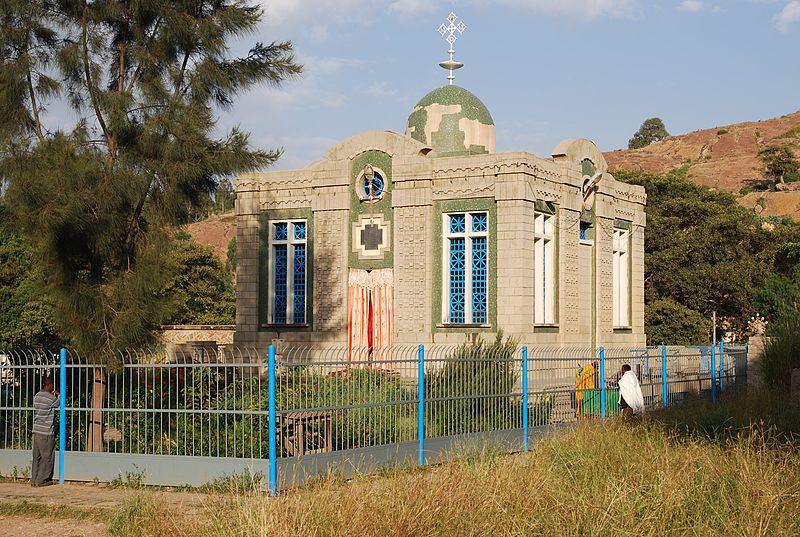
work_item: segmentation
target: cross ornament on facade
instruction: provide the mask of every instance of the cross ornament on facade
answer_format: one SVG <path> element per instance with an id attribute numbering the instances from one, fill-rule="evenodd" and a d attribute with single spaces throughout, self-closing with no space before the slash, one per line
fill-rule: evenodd
<path id="1" fill-rule="evenodd" d="M 448 81 L 451 86 L 455 77 L 453 71 L 461 68 L 464 64 L 454 59 L 455 51 L 453 47 L 458 38 L 458 35 L 462 34 L 467 28 L 466 24 L 458 18 L 456 14 L 451 12 L 447 19 L 446 23 L 444 23 L 437 29 L 443 37 L 447 34 L 446 40 L 450 46 L 448 52 L 450 59 L 438 64 L 443 68 L 449 71 Z"/>
<path id="2" fill-rule="evenodd" d="M 364 167 L 363 176 L 366 182 L 365 191 L 366 197 L 361 201 L 367 201 L 369 204 L 369 208 L 370 222 L 374 222 L 374 204 L 379 201 L 379 197 L 375 195 L 375 172 L 373 167 L 369 164 Z"/>
<path id="3" fill-rule="evenodd" d="M 364 227 L 361 234 L 361 243 L 367 251 L 377 251 L 383 243 L 383 232 L 379 226 L 375 224 L 369 224 Z"/>

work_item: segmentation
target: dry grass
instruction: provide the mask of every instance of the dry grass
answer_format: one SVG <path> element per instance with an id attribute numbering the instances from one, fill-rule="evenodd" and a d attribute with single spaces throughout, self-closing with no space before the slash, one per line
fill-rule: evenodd
<path id="1" fill-rule="evenodd" d="M 332 478 L 270 500 L 253 492 L 209 500 L 200 516 L 185 517 L 171 513 L 141 495 L 133 498 L 112 526 L 116 534 L 166 537 L 182 535 L 235 536 L 281 535 L 316 536 L 339 535 L 363 536 L 456 535 L 611 535 L 615 536 L 710 535 L 800 535 L 800 453 L 793 441 L 758 426 L 744 428 L 722 440 L 675 432 L 673 426 L 652 419 L 642 423 L 613 422 L 586 424 L 577 430 L 546 439 L 525 455 L 500 455 L 491 450 L 477 457 L 474 453 L 454 463 L 428 469 L 399 472 L 381 477 L 369 476 L 346 482 Z"/>
<path id="2" fill-rule="evenodd" d="M 113 513 L 110 509 L 93 507 L 94 508 L 83 508 L 66 505 L 36 503 L 22 500 L 21 502 L 0 502 L 0 519 L 7 517 L 22 517 L 56 519 L 87 520 L 94 520 L 102 522 L 108 521 L 112 518 Z"/>

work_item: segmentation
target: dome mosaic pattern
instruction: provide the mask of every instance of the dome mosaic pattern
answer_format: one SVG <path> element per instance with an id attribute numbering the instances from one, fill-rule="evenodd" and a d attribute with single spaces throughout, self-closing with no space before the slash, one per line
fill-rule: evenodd
<path id="1" fill-rule="evenodd" d="M 434 90 L 424 97 L 415 107 L 408 120 L 406 134 L 418 141 L 427 145 L 433 149 L 433 156 L 458 156 L 494 153 L 496 148 L 496 132 L 493 119 L 488 109 L 476 96 L 464 89 L 454 85 L 449 85 Z"/>

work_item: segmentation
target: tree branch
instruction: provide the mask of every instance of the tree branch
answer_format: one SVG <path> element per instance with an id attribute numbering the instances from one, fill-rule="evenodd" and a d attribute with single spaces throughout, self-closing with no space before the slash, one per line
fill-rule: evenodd
<path id="1" fill-rule="evenodd" d="M 130 259 L 133 254 L 135 240 L 139 227 L 139 223 L 143 210 L 145 204 L 150 191 L 153 187 L 155 177 L 149 181 L 148 186 L 139 201 L 134 211 L 126 236 L 125 243 L 125 250 L 128 261 L 128 265 L 130 268 Z"/>
<path id="2" fill-rule="evenodd" d="M 124 71 L 125 67 L 125 61 L 126 47 L 124 43 L 120 43 L 118 47 L 119 53 L 118 70 L 118 74 L 117 93 L 123 93 L 125 84 L 124 83 L 125 75 Z"/>
<path id="3" fill-rule="evenodd" d="M 37 103 L 35 91 L 33 84 L 31 65 L 32 58 L 31 53 L 31 49 L 30 28 L 32 24 L 32 15 L 26 23 L 26 31 L 24 47 L 19 53 L 26 55 L 26 76 L 31 104 L 31 110 L 34 117 L 34 130 L 36 135 L 40 142 L 44 142 L 44 135 L 42 129 L 39 107 Z"/>
<path id="4" fill-rule="evenodd" d="M 138 80 L 141 74 L 142 68 L 141 61 L 137 66 L 129 80 L 128 84 L 126 88 L 126 92 L 131 92 L 135 84 Z M 162 19 L 159 17 L 156 21 L 150 36 L 147 39 L 147 44 L 151 43 L 155 37 L 161 23 Z"/>
<path id="5" fill-rule="evenodd" d="M 130 21 L 132 16 L 130 3 L 127 3 L 124 21 L 125 27 L 125 39 L 121 39 L 118 46 L 119 53 L 118 70 L 118 78 L 117 91 L 121 94 L 125 92 L 125 61 L 129 42 L 128 41 L 130 34 Z"/>
<path id="6" fill-rule="evenodd" d="M 84 74 L 86 81 L 87 89 L 89 93 L 93 108 L 104 135 L 108 141 L 109 153 L 109 164 L 113 164 L 116 156 L 116 145 L 112 135 L 103 117 L 96 97 L 94 85 L 91 74 L 88 45 L 88 3 L 84 0 L 83 18 L 81 18 L 82 30 L 82 42 L 83 54 Z"/>
<path id="7" fill-rule="evenodd" d="M 26 70 L 26 75 L 31 102 L 32 111 L 34 118 L 34 130 L 39 141 L 43 143 L 45 139 L 42 129 L 40 116 L 35 94 L 30 66 L 30 62 L 29 60 Z"/>
<path id="8" fill-rule="evenodd" d="M 180 92 L 181 86 L 183 85 L 183 81 L 185 74 L 186 69 L 190 55 L 190 51 L 185 52 L 185 53 L 180 72 L 176 80 L 175 84 L 175 88 L 173 98 L 177 98 Z"/>

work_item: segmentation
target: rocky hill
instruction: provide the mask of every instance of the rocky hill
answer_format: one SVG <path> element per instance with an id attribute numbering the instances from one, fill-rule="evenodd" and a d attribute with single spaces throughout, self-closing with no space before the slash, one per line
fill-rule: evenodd
<path id="1" fill-rule="evenodd" d="M 617 168 L 655 172 L 662 172 L 688 165 L 690 178 L 699 184 L 738 195 L 743 188 L 764 183 L 763 167 L 758 157 L 759 151 L 770 145 L 787 145 L 796 149 L 800 148 L 800 111 L 779 118 L 719 127 L 671 137 L 638 150 L 617 150 L 605 154 L 611 168 Z M 753 192 L 741 198 L 741 203 L 767 216 L 787 216 L 800 219 L 800 192 Z"/>
<path id="2" fill-rule="evenodd" d="M 185 229 L 192 237 L 197 242 L 211 247 L 224 264 L 227 259 L 227 252 L 228 246 L 232 238 L 236 237 L 236 219 L 234 211 L 233 212 L 217 215 L 212 215 L 207 219 L 187 225 Z"/>

